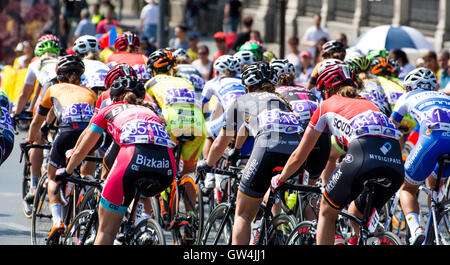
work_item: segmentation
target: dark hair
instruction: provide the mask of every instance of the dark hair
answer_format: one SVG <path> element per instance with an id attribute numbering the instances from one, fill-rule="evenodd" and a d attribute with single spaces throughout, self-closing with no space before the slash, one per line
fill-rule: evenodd
<path id="1" fill-rule="evenodd" d="M 182 24 L 177 25 L 178 28 L 185 32 L 189 31 L 188 30 L 188 27 Z"/>
<path id="2" fill-rule="evenodd" d="M 198 48 L 198 50 L 203 49 L 205 49 L 208 54 L 209 54 L 209 49 L 207 45 L 200 45 Z"/>
<path id="3" fill-rule="evenodd" d="M 113 102 L 123 101 L 128 104 L 139 105 L 146 107 L 153 111 L 164 124 L 168 124 L 164 117 L 160 114 L 152 104 L 144 101 L 144 100 L 137 97 L 133 92 L 129 91 L 115 97 L 113 97 Z"/>
<path id="4" fill-rule="evenodd" d="M 243 25 L 245 25 L 247 27 L 251 27 L 253 23 L 253 17 L 249 15 L 247 15 L 243 17 L 242 20 Z"/>
<path id="5" fill-rule="evenodd" d="M 294 43 L 299 44 L 299 38 L 296 36 L 292 36 L 288 39 L 288 43 L 291 44 L 292 42 L 296 42 Z"/>
<path id="6" fill-rule="evenodd" d="M 394 49 L 392 52 L 393 55 L 395 60 L 400 61 L 401 59 L 401 62 L 407 64 L 405 63 L 409 63 L 409 61 L 407 56 L 405 52 L 399 49 Z"/>

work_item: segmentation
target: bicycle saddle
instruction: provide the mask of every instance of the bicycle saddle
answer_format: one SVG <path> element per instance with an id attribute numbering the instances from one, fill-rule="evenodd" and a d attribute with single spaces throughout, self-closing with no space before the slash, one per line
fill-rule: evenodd
<path id="1" fill-rule="evenodd" d="M 195 139 L 195 136 L 191 135 L 192 136 L 186 136 L 182 135 L 182 136 L 177 137 L 178 142 L 181 143 L 192 141 Z"/>
<path id="2" fill-rule="evenodd" d="M 385 187 L 389 187 L 392 183 L 392 181 L 390 179 L 386 178 L 373 178 L 366 180 L 363 184 L 364 186 L 375 185 L 379 185 Z"/>
<path id="3" fill-rule="evenodd" d="M 142 191 L 153 189 L 157 186 L 161 185 L 160 184 L 159 181 L 158 181 L 144 177 L 140 178 L 136 181 L 136 187 Z"/>

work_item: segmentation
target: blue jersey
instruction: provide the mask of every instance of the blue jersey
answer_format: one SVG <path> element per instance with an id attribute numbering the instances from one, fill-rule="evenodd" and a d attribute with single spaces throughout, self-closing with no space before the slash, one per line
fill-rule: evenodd
<path id="1" fill-rule="evenodd" d="M 443 130 L 447 131 L 450 130 L 450 97 L 442 92 L 419 89 L 404 94 L 397 100 L 391 117 L 399 123 L 408 112 L 417 123 L 418 123 L 421 128 L 423 126 L 430 130 Z"/>
<path id="2" fill-rule="evenodd" d="M 208 81 L 203 90 L 202 95 L 202 103 L 208 103 L 212 96 L 215 95 L 222 106 L 225 113 L 229 106 L 238 98 L 246 93 L 245 87 L 242 83 L 241 79 L 238 77 L 225 77 L 223 78 L 216 78 L 211 81 L 212 82 Z"/>
<path id="3" fill-rule="evenodd" d="M 10 115 L 9 111 L 10 103 L 9 98 L 6 93 L 2 90 L 0 88 L 0 136 L 3 137 L 10 142 L 14 142 L 14 123 Z"/>

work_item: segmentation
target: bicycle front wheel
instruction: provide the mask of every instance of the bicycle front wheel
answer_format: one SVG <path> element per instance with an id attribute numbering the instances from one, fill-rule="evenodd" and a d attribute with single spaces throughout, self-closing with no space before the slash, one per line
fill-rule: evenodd
<path id="1" fill-rule="evenodd" d="M 133 232 L 132 245 L 165 245 L 166 243 L 162 230 L 159 224 L 153 219 L 149 218 L 142 221 L 137 225 Z"/>
<path id="2" fill-rule="evenodd" d="M 429 237 L 426 243 L 428 245 L 450 245 L 450 200 L 448 200 L 442 204 L 440 210 L 441 208 L 441 210 L 437 217 L 437 230 L 439 238 L 438 242 L 436 239 L 434 225 L 431 225 L 431 228 L 429 232 L 428 237 Z"/>
<path id="3" fill-rule="evenodd" d="M 216 206 L 210 215 L 206 222 L 199 241 L 199 245 L 215 245 L 213 244 L 222 245 L 231 245 L 232 235 L 233 222 L 233 218 L 234 210 L 232 209 L 230 204 L 223 203 Z"/>
<path id="4" fill-rule="evenodd" d="M 52 217 L 47 190 L 47 176 L 45 173 L 41 178 L 37 187 L 33 205 L 31 225 L 31 243 L 34 245 L 46 245 L 46 239 L 52 227 Z"/>
<path id="5" fill-rule="evenodd" d="M 296 226 L 291 233 L 287 241 L 287 245 L 316 245 L 316 232 L 317 226 L 316 222 L 307 221 L 303 221 Z"/>
<path id="6" fill-rule="evenodd" d="M 274 217 L 272 222 L 273 226 L 273 230 L 271 232 L 269 236 L 269 244 L 272 245 L 286 245 L 288 241 L 289 236 L 295 228 L 296 227 L 296 223 L 294 219 L 290 216 L 284 213 L 280 213 Z"/>
<path id="7" fill-rule="evenodd" d="M 369 237 L 367 241 L 367 245 L 403 245 L 399 237 L 393 233 L 391 232 L 381 232 L 377 233 L 371 237 Z"/>
<path id="8" fill-rule="evenodd" d="M 98 213 L 94 210 L 84 210 L 79 213 L 74 220 L 65 234 L 63 245 L 93 245 L 97 233 L 99 222 L 98 217 Z"/>

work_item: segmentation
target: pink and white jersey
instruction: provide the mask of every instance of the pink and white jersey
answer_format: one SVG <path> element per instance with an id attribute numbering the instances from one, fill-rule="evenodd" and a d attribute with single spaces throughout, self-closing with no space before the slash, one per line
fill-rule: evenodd
<path id="1" fill-rule="evenodd" d="M 146 107 L 138 105 L 126 104 L 123 102 L 116 102 L 102 109 L 92 120 L 92 124 L 91 129 L 96 132 L 101 134 L 105 130 L 113 137 L 114 141 L 120 145 L 141 144 L 154 144 L 172 148 L 176 145 L 170 138 L 170 136 L 159 118 L 153 111 Z"/>
<path id="2" fill-rule="evenodd" d="M 399 139 L 401 134 L 392 121 L 377 108 L 375 104 L 366 99 L 358 98 L 349 98 L 337 95 L 334 95 L 320 104 L 318 109 L 314 113 L 308 126 L 315 130 L 323 132 L 327 126 L 331 133 L 336 136 L 347 146 L 354 139 L 368 135 Z"/>

